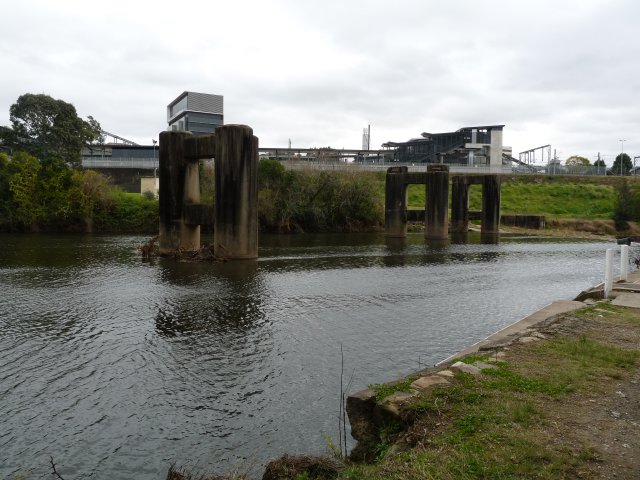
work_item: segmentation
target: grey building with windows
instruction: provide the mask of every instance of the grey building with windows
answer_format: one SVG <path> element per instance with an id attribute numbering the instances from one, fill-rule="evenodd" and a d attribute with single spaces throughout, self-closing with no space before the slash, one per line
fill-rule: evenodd
<path id="1" fill-rule="evenodd" d="M 223 111 L 223 96 L 219 95 L 185 91 L 181 94 L 167 106 L 167 112 L 168 130 L 175 131 L 188 131 L 196 135 L 202 135 L 213 133 L 216 127 L 224 124 Z"/>

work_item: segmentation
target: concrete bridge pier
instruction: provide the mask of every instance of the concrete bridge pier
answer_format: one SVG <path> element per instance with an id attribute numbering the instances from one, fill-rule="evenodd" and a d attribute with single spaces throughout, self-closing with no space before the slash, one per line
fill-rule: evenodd
<path id="1" fill-rule="evenodd" d="M 250 127 L 243 125 L 227 125 L 216 128 L 215 163 L 215 191 L 214 252 L 216 256 L 231 259 L 255 259 L 258 255 L 258 196 L 257 181 L 258 159 L 258 141 Z"/>
<path id="2" fill-rule="evenodd" d="M 188 205 L 198 203 L 200 199 L 198 163 L 187 160 L 185 156 L 185 142 L 192 134 L 184 132 L 160 132 L 159 164 L 160 193 L 159 204 L 159 249 L 161 254 L 165 254 L 180 250 L 196 250 L 200 248 L 200 226 L 192 224 L 188 221 Z"/>
<path id="3" fill-rule="evenodd" d="M 451 208 L 451 230 L 452 234 L 465 234 L 468 232 L 469 218 L 469 184 L 466 176 L 454 176 L 452 179 L 452 192 L 451 199 L 452 203 Z"/>
<path id="4" fill-rule="evenodd" d="M 483 179 L 482 204 L 481 233 L 488 235 L 494 235 L 499 233 L 500 219 L 501 182 L 499 175 L 485 175 Z"/>
<path id="5" fill-rule="evenodd" d="M 406 237 L 407 231 L 407 186 L 405 177 L 408 171 L 406 166 L 400 167 L 390 167 L 387 171 L 385 187 L 385 236 L 399 238 Z"/>
<path id="6" fill-rule="evenodd" d="M 447 165 L 438 165 L 428 165 L 426 184 L 426 207 L 425 230 L 425 238 L 433 240 L 443 240 L 448 238 L 448 212 L 449 190 L 449 169 Z"/>

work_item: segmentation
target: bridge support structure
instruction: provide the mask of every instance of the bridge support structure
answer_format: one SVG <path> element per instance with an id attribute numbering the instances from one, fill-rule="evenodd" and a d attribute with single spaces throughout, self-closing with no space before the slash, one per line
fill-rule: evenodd
<path id="1" fill-rule="evenodd" d="M 385 236 L 390 237 L 406 237 L 408 219 L 425 218 L 425 238 L 435 240 L 447 239 L 449 227 L 448 211 L 449 201 L 449 173 L 447 165 L 431 165 L 426 172 L 408 172 L 406 167 L 391 167 L 387 170 L 385 208 Z M 451 233 L 467 233 L 470 219 L 481 219 L 481 234 L 493 235 L 499 233 L 500 217 L 500 195 L 501 191 L 500 176 L 494 174 L 490 175 L 453 175 L 451 179 Z M 426 188 L 426 200 L 425 211 L 407 210 L 407 188 L 408 184 L 424 184 Z M 471 185 L 482 185 L 482 212 L 469 212 L 469 189 Z"/>
<path id="2" fill-rule="evenodd" d="M 214 255 L 228 259 L 257 259 L 258 247 L 257 189 L 258 141 L 250 127 L 242 125 L 225 125 L 217 128 L 213 135 L 195 136 L 185 132 L 160 132 L 159 167 L 160 186 L 159 191 L 159 246 L 161 254 L 170 254 L 179 251 L 194 251 L 200 249 L 200 225 L 206 224 L 213 215 L 214 233 Z M 199 170 L 199 160 L 215 158 L 215 213 L 212 206 L 200 204 Z"/>

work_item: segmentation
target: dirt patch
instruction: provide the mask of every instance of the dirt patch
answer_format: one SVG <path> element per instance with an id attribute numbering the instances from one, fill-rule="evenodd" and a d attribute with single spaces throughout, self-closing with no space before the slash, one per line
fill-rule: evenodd
<path id="1" fill-rule="evenodd" d="M 585 391 L 581 390 L 560 398 L 542 400 L 544 422 L 537 426 L 554 445 L 561 445 L 589 456 L 584 465 L 575 472 L 576 478 L 621 479 L 640 478 L 640 369 L 636 367 L 630 371 L 609 376 L 605 373 Z M 640 313 L 627 309 L 600 309 L 594 306 L 587 313 L 567 314 L 538 331 L 550 336 L 577 337 L 583 335 L 608 345 L 613 345 L 627 349 L 638 349 L 640 345 L 640 323 L 634 325 L 633 318 L 640 322 Z M 527 359 L 535 360 L 539 352 L 539 348 L 522 344 L 517 344 L 507 352 L 506 359 L 512 359 L 524 366 L 518 372 L 524 375 L 533 375 L 538 367 L 530 365 Z"/>

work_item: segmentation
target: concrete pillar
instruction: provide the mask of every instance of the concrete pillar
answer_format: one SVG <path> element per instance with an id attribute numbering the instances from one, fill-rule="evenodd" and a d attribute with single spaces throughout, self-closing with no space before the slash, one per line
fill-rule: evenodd
<path id="1" fill-rule="evenodd" d="M 186 203 L 199 199 L 199 188 L 197 164 L 190 164 L 186 161 L 184 153 L 184 142 L 191 134 L 184 132 L 160 132 L 159 162 L 159 249 L 161 254 L 168 254 L 179 249 L 190 250 L 199 248 L 199 227 L 184 225 L 184 208 Z"/>
<path id="2" fill-rule="evenodd" d="M 435 240 L 448 238 L 448 210 L 449 188 L 449 170 L 447 165 L 430 165 L 427 172 L 426 195 L 426 207 L 425 238 Z"/>
<path id="3" fill-rule="evenodd" d="M 500 198 L 501 188 L 499 175 L 485 175 L 483 179 L 482 202 L 482 210 L 481 233 L 486 234 L 495 234 L 499 233 L 500 219 Z"/>
<path id="4" fill-rule="evenodd" d="M 196 161 L 187 161 L 185 165 L 184 191 L 183 200 L 183 207 L 195 204 L 199 204 L 200 200 L 199 163 Z M 186 211 L 183 209 L 182 221 L 180 227 L 180 249 L 185 250 L 200 250 L 200 225 L 192 225 L 185 223 Z"/>
<path id="5" fill-rule="evenodd" d="M 451 202 L 451 232 L 456 234 L 468 232 L 469 214 L 469 186 L 466 177 L 462 176 L 454 176 L 452 179 L 451 189 L 452 187 Z"/>
<path id="6" fill-rule="evenodd" d="M 385 236 L 390 237 L 406 237 L 407 229 L 407 186 L 405 182 L 405 174 L 409 171 L 405 165 L 401 167 L 391 167 L 387 169 L 385 188 Z"/>
<path id="7" fill-rule="evenodd" d="M 258 201 L 257 182 L 258 154 L 258 141 L 250 127 L 243 125 L 228 125 L 216 127 L 215 164 L 215 195 L 214 252 L 216 256 L 231 259 L 253 259 L 258 257 L 258 216 L 257 205 Z"/>
<path id="8" fill-rule="evenodd" d="M 629 252 L 630 248 L 629 245 L 621 245 L 620 269 L 620 281 L 624 281 L 624 282 L 628 281 L 629 263 Z"/>
<path id="9" fill-rule="evenodd" d="M 604 298 L 606 299 L 611 297 L 613 286 L 613 263 L 614 249 L 607 249 L 605 259 L 605 266 L 604 289 Z"/>

